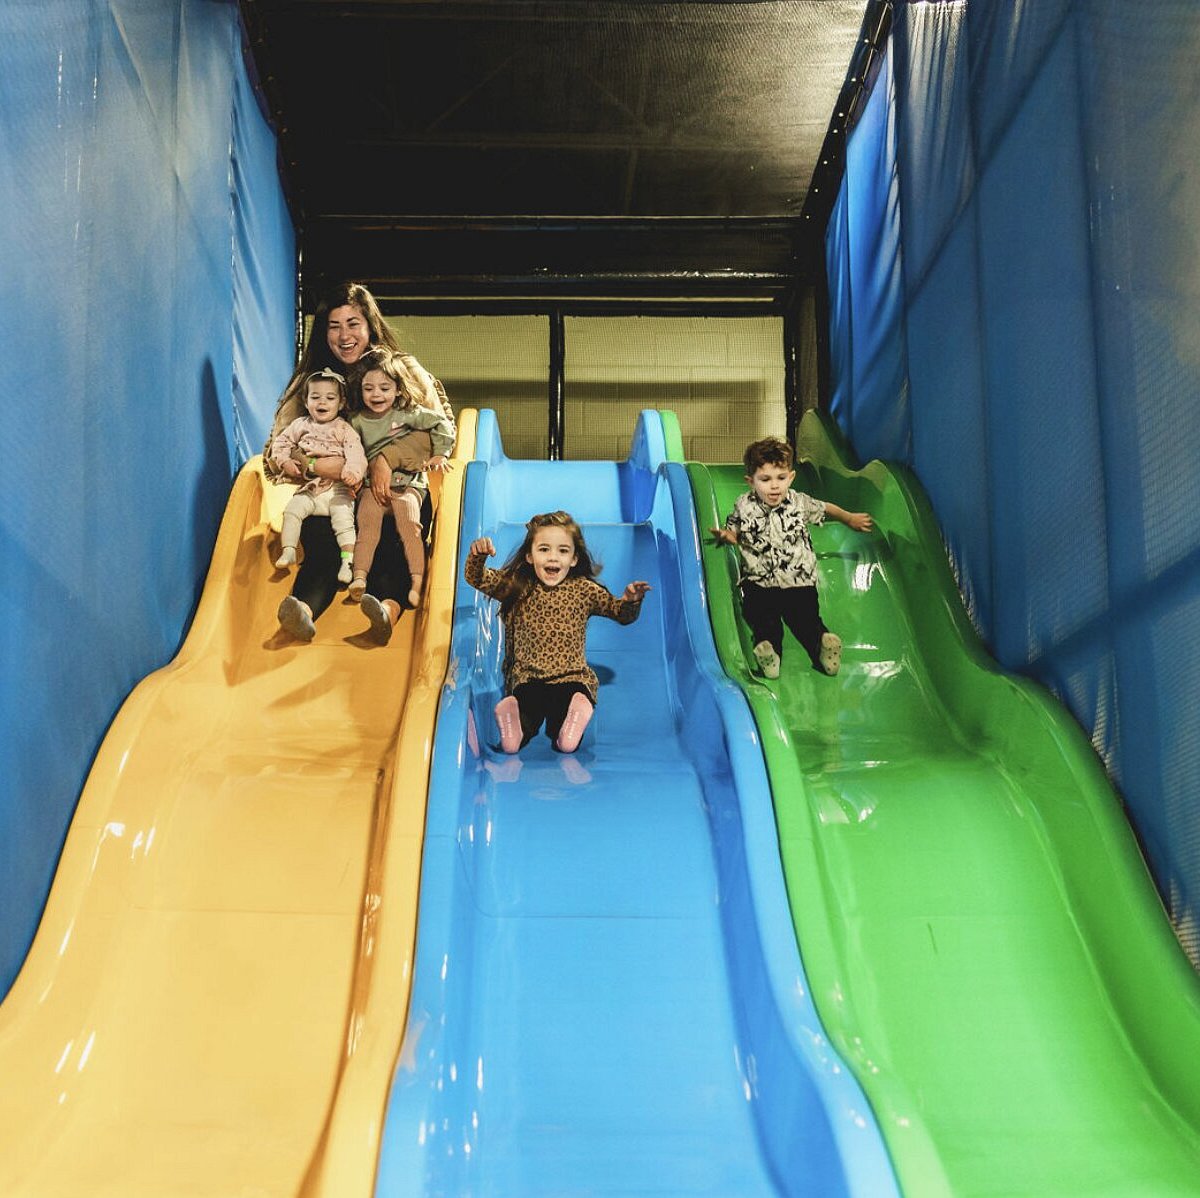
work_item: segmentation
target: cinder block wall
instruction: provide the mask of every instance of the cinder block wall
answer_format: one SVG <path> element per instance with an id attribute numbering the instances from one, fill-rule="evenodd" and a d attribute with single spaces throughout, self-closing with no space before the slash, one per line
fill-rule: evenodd
<path id="1" fill-rule="evenodd" d="M 679 417 L 687 456 L 700 461 L 736 461 L 750 439 L 785 433 L 782 327 L 779 316 L 755 317 L 571 317 L 566 320 L 565 409 L 564 455 L 569 459 L 619 459 L 626 456 L 637 413 L 641 408 L 672 409 Z M 512 457 L 545 458 L 548 444 L 548 320 L 541 316 L 393 317 L 398 337 L 446 386 L 454 406 L 495 408 L 506 450 Z"/>

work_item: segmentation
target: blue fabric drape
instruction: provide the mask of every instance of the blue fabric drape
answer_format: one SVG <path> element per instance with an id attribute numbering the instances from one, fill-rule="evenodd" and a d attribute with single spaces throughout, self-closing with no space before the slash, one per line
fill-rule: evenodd
<path id="1" fill-rule="evenodd" d="M 894 162 L 879 152 L 879 134 L 865 116 L 852 135 L 841 202 L 853 212 L 856 195 L 887 195 L 898 177 L 901 294 L 869 286 L 896 220 L 880 202 L 868 230 L 835 211 L 825 240 L 831 295 L 853 294 L 832 317 L 833 413 L 861 453 L 910 463 L 930 495 L 975 624 L 1002 664 L 1038 678 L 1057 692 L 1080 720 L 1120 789 L 1184 944 L 1200 962 L 1200 709 L 1192 700 L 1200 667 L 1200 528 L 1190 514 L 1198 494 L 1200 368 L 1200 99 L 1194 66 L 1200 43 L 1200 9 L 1186 0 L 1159 0 L 1135 6 L 1108 0 L 1050 0 L 1036 4 L 959 0 L 896 5 L 890 53 L 895 75 L 880 74 L 868 107 L 889 105 L 896 128 Z M 874 326 L 898 328 L 907 389 L 871 370 L 855 293 L 865 287 L 875 297 Z"/>
<path id="2" fill-rule="evenodd" d="M 171 658 L 194 607 L 232 476 L 250 450 L 257 450 L 292 358 L 293 237 L 280 197 L 273 144 L 245 82 L 237 5 L 196 0 L 18 0 L 0 6 L 0 197 L 0 296 L 10 324 L 0 348 L 11 425 L 20 435 L 8 457 L 16 474 L 0 519 L 0 679 L 0 994 L 10 985 L 32 938 L 62 842 L 95 749 L 122 698 L 139 678 Z"/>

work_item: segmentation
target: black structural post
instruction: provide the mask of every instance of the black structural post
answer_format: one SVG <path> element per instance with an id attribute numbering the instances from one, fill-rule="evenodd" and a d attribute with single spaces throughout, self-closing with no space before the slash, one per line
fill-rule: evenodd
<path id="1" fill-rule="evenodd" d="M 800 373 L 799 350 L 800 342 L 799 319 L 799 306 L 796 299 L 796 290 L 792 289 L 784 306 L 782 317 L 782 336 L 784 360 L 784 390 L 786 438 L 791 445 L 795 445 L 801 413 L 800 396 Z"/>
<path id="2" fill-rule="evenodd" d="M 549 312 L 549 398 L 548 454 L 549 460 L 562 460 L 563 456 L 565 413 L 565 321 L 562 308 L 556 306 Z"/>

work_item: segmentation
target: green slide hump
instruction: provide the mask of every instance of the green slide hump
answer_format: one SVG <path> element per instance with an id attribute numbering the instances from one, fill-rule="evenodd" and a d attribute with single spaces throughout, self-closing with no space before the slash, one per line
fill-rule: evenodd
<path id="1" fill-rule="evenodd" d="M 821 1018 L 873 1104 L 906 1195 L 1161 1198 L 1200 1194 L 1200 984 L 1173 934 L 1122 810 L 1088 741 L 1064 708 L 1033 682 L 1002 672 L 981 646 L 964 611 L 931 510 L 911 474 L 875 462 L 855 471 L 849 449 L 811 412 L 800 425 L 797 488 L 849 510 L 869 510 L 878 528 L 865 536 L 831 520 L 812 530 L 820 565 L 822 619 L 845 641 L 841 674 L 830 679 L 812 669 L 803 648 L 787 636 L 780 680 L 768 682 L 749 671 L 749 637 L 737 607 L 735 550 L 708 542 L 703 553 L 711 617 L 724 669 L 743 688 L 758 723 L 770 776 L 792 917 Z M 718 526 L 745 485 L 741 466 L 687 465 L 702 527 Z"/>

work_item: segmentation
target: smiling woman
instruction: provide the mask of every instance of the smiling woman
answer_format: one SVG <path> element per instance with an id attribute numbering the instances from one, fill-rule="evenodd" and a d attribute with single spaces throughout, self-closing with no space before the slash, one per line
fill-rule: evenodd
<path id="1" fill-rule="evenodd" d="M 325 369 L 345 375 L 352 394 L 365 360 L 375 350 L 390 356 L 401 354 L 399 346 L 370 291 L 360 283 L 344 282 L 331 289 L 316 306 L 308 340 L 294 374 L 278 404 L 263 467 L 275 482 L 343 481 L 348 459 L 339 453 L 307 454 L 298 451 L 288 459 L 272 461 L 271 447 L 287 427 L 305 414 L 306 381 Z M 296 640 L 311 641 L 316 633 L 315 620 L 326 610 L 349 575 L 343 563 L 346 541 L 339 542 L 327 516 L 315 513 L 301 525 L 300 540 L 303 556 L 291 593 L 281 603 L 278 614 L 281 628 Z M 393 520 L 384 523 L 365 584 L 352 596 L 360 601 L 370 624 L 368 635 L 375 643 L 386 644 L 403 609 L 419 600 L 419 574 L 413 564 L 423 564 L 423 542 L 409 548 L 407 559 Z M 372 456 L 363 489 L 386 493 L 404 450 L 399 442 Z M 453 420 L 444 389 L 422 370 L 451 435 L 448 445 L 453 445 Z M 427 502 L 420 507 L 420 518 L 427 526 L 432 510 Z"/>

